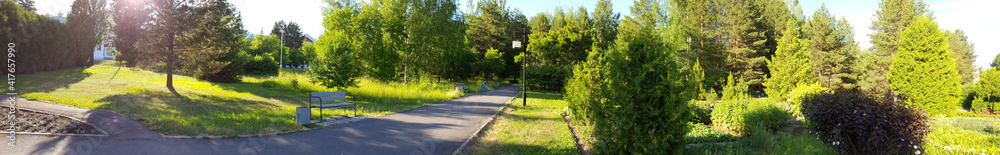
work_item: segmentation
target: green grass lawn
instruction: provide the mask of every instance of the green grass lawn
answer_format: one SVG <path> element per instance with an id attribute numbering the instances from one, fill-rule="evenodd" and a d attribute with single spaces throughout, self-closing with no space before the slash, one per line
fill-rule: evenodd
<path id="1" fill-rule="evenodd" d="M 184 97 L 177 97 L 165 88 L 165 74 L 140 69 L 120 68 L 112 61 L 103 61 L 91 67 L 60 70 L 19 76 L 16 86 L 18 93 L 25 98 L 44 101 L 90 109 L 100 109 L 120 113 L 137 120 L 155 131 L 170 135 L 211 136 L 232 136 L 248 134 L 258 134 L 305 129 L 305 127 L 294 124 L 294 108 L 308 105 L 308 92 L 333 90 L 310 83 L 304 69 L 283 69 L 279 76 L 247 76 L 242 83 L 215 83 L 200 81 L 192 77 L 174 75 L 174 88 Z M 411 84 L 374 82 L 370 80 L 360 79 L 359 87 L 346 89 L 349 93 L 358 97 L 358 114 L 372 117 L 384 115 L 444 100 L 456 98 L 464 94 L 453 90 L 456 84 L 411 83 Z M 325 109 L 324 115 L 346 115 L 345 111 L 340 109 Z M 315 119 L 319 117 L 317 108 L 312 110 Z"/>
<path id="2" fill-rule="evenodd" d="M 529 92 L 528 107 L 521 107 L 521 98 L 517 98 L 508 104 L 514 104 L 507 107 L 496 119 L 493 125 L 488 128 L 481 137 L 475 140 L 465 151 L 470 154 L 579 154 L 575 141 L 571 133 L 562 117 L 559 113 L 567 104 L 559 94 Z"/>
<path id="3" fill-rule="evenodd" d="M 1000 154 L 1000 119 L 988 117 L 935 117 L 931 122 L 931 133 L 926 136 L 924 147 L 929 154 Z"/>

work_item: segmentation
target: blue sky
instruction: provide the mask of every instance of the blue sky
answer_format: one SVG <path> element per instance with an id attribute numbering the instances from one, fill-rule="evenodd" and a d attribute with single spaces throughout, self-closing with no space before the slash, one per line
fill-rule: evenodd
<path id="1" fill-rule="evenodd" d="M 1000 5 L 1000 1 L 992 0 L 926 0 L 934 14 L 941 29 L 962 29 L 975 45 L 978 58 L 974 65 L 986 67 L 1000 51 L 1000 22 L 995 16 L 1000 14 L 1000 10 L 994 7 Z M 252 33 L 268 32 L 275 21 L 281 20 L 298 22 L 304 32 L 317 38 L 322 32 L 322 13 L 321 9 L 325 4 L 320 0 L 230 0 L 241 12 L 244 22 L 245 29 Z M 809 16 L 824 3 L 833 16 L 846 18 L 853 26 L 856 34 L 855 39 L 863 49 L 871 46 L 870 40 L 868 36 L 872 31 L 868 28 L 878 7 L 878 0 L 800 0 L 804 15 Z M 552 12 L 557 8 L 571 9 L 576 10 L 579 6 L 583 6 L 592 12 L 597 0 L 506 0 L 509 8 L 517 8 L 530 18 L 540 12 Z M 68 12 L 73 0 L 36 0 L 36 5 L 40 13 L 56 14 L 60 12 L 64 13 Z M 633 0 L 612 0 L 614 11 L 629 16 L 629 8 L 632 4 Z M 468 0 L 459 0 L 461 10 L 467 9 L 464 4 Z"/>

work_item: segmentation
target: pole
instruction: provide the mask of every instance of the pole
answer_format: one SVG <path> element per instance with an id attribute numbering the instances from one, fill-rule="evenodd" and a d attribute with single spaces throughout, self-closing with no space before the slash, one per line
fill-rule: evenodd
<path id="1" fill-rule="evenodd" d="M 526 68 L 527 64 L 526 61 L 528 56 L 527 55 L 527 50 L 526 48 L 522 48 L 524 51 L 524 56 L 522 62 L 523 63 L 522 68 L 522 85 L 523 89 L 522 90 L 522 95 L 523 99 L 522 106 L 526 107 L 526 103 L 527 95 L 526 91 L 527 91 L 526 87 L 527 83 L 526 76 Z M 526 45 L 528 41 L 526 37 L 523 39 L 525 40 L 524 42 Z M 522 35 L 526 35 L 524 31 L 523 29 Z"/>
<path id="2" fill-rule="evenodd" d="M 280 52 L 281 50 L 280 55 L 279 60 L 280 58 L 279 65 L 280 67 L 278 68 L 283 68 L 283 35 L 284 29 L 283 31 L 283 26 L 279 25 L 280 31 L 281 32 L 280 35 L 281 38 L 279 46 Z"/>

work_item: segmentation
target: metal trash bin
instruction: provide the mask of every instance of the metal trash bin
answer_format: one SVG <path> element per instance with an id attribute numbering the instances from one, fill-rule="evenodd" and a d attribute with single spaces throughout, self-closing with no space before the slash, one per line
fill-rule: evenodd
<path id="1" fill-rule="evenodd" d="M 297 107 L 296 110 L 296 123 L 299 125 L 307 125 L 311 124 L 311 108 L 307 107 Z"/>

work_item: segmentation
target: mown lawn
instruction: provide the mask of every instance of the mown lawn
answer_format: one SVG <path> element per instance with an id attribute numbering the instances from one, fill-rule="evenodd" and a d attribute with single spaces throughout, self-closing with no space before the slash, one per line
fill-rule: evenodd
<path id="1" fill-rule="evenodd" d="M 560 113 L 567 104 L 559 94 L 528 92 L 527 108 L 521 105 L 522 98 L 515 98 L 505 110 L 496 119 L 493 125 L 488 128 L 481 137 L 472 142 L 466 152 L 469 154 L 579 154 L 575 141 Z"/>
<path id="2" fill-rule="evenodd" d="M 19 76 L 16 86 L 18 93 L 25 98 L 44 101 L 90 109 L 100 109 L 120 113 L 141 122 L 155 131 L 170 135 L 211 136 L 232 136 L 248 134 L 258 134 L 305 129 L 305 127 L 294 124 L 294 108 L 308 105 L 308 92 L 319 91 L 335 91 L 310 83 L 304 69 L 284 69 L 279 76 L 247 76 L 242 83 L 214 83 L 198 80 L 193 77 L 174 75 L 174 86 L 181 97 L 177 97 L 165 88 L 165 74 L 140 69 L 120 68 L 112 61 L 103 61 L 91 67 L 70 69 Z M 455 84 L 412 83 L 412 84 L 374 82 L 362 78 L 358 87 L 346 89 L 349 93 L 358 97 L 358 115 L 375 117 L 462 96 L 461 92 L 454 91 Z M 324 115 L 345 115 L 344 110 L 338 109 L 325 109 Z M 314 119 L 319 117 L 317 109 L 313 109 Z"/>

